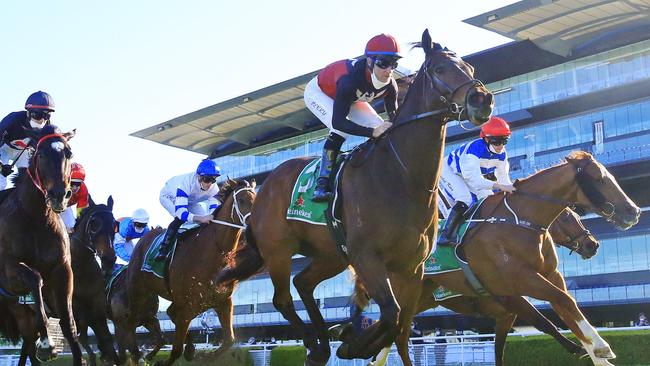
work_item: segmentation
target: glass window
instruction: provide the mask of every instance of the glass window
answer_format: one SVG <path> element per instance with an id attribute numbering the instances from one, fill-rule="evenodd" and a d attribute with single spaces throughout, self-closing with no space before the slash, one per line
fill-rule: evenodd
<path id="1" fill-rule="evenodd" d="M 604 260 L 607 264 L 603 272 L 604 273 L 619 272 L 619 265 L 618 252 L 616 243 L 616 239 L 609 239 L 601 242 L 601 248 Z"/>
<path id="2" fill-rule="evenodd" d="M 630 286 L 626 286 L 627 296 L 628 299 L 640 299 L 645 298 L 644 291 L 644 286 L 642 285 L 632 285 Z"/>
<path id="3" fill-rule="evenodd" d="M 632 252 L 631 241 L 629 237 L 622 237 L 617 239 L 619 269 L 619 271 L 633 271 L 633 257 Z"/>
<path id="4" fill-rule="evenodd" d="M 592 292 L 593 301 L 605 301 L 609 300 L 609 292 L 607 288 L 594 288 L 593 287 Z"/>
<path id="5" fill-rule="evenodd" d="M 645 270 L 650 269 L 650 267 L 648 264 L 648 253 L 646 244 L 646 240 L 645 236 L 635 236 L 629 237 L 630 245 L 633 252 L 632 257 L 632 264 L 633 270 Z"/>
<path id="6" fill-rule="evenodd" d="M 615 286 L 617 287 L 613 287 L 609 288 L 609 299 L 612 300 L 621 300 L 626 299 L 627 296 L 626 291 L 626 287 L 624 286 Z"/>

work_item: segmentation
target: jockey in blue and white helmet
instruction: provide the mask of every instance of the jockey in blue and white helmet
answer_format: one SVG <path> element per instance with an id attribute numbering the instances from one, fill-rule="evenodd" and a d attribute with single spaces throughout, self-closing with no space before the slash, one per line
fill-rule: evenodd
<path id="1" fill-rule="evenodd" d="M 139 208 L 133 212 L 132 216 L 124 218 L 120 221 L 118 231 L 114 237 L 114 242 L 115 252 L 118 258 L 127 264 L 130 260 L 134 247 L 133 239 L 138 239 L 140 238 L 149 231 L 148 222 L 149 224 L 149 214 L 145 209 Z"/>
<path id="2" fill-rule="evenodd" d="M 13 165 L 19 168 L 28 166 L 29 154 L 25 151 L 29 141 L 26 130 L 33 129 L 39 129 L 50 123 L 50 115 L 55 109 L 55 105 L 52 98 L 48 93 L 41 91 L 37 91 L 29 96 L 25 103 L 25 111 L 11 112 L 0 121 L 0 190 L 5 188 L 7 184 L 7 178 L 13 171 Z"/>
<path id="3" fill-rule="evenodd" d="M 216 181 L 221 174 L 221 170 L 212 159 L 204 159 L 198 166 L 195 172 L 176 176 L 167 181 L 160 193 L 160 201 L 163 206 L 175 219 L 168 226 L 163 242 L 155 259 L 160 262 L 167 257 L 177 231 L 183 223 L 187 221 L 202 224 L 208 223 L 214 218 L 211 214 L 221 203 L 218 199 L 219 187 Z M 208 207 L 208 213 L 205 212 L 205 208 L 199 203 L 206 202 Z"/>

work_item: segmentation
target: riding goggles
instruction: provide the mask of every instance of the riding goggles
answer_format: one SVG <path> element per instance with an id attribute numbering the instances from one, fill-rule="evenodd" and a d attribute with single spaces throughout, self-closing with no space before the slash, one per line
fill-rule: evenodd
<path id="1" fill-rule="evenodd" d="M 216 182 L 217 178 L 218 177 L 210 176 L 202 176 L 200 177 L 201 181 L 202 181 L 206 183 L 211 183 L 211 184 Z"/>
<path id="2" fill-rule="evenodd" d="M 136 222 L 134 221 L 133 223 L 134 227 L 139 228 L 143 228 L 147 226 L 147 224 L 145 223 Z"/>
<path id="3" fill-rule="evenodd" d="M 488 137 L 488 141 L 490 145 L 494 145 L 496 146 L 503 145 L 505 146 L 507 144 L 509 137 Z"/>
<path id="4" fill-rule="evenodd" d="M 80 187 L 82 183 L 83 182 L 77 181 L 71 181 L 71 184 L 70 182 L 71 187 Z"/>
<path id="5" fill-rule="evenodd" d="M 31 111 L 30 114 L 31 118 L 35 120 L 39 120 L 43 119 L 48 120 L 50 119 L 50 112 L 48 111 Z"/>
<path id="6" fill-rule="evenodd" d="M 395 69 L 398 67 L 398 63 L 397 59 L 391 58 L 377 57 L 379 58 L 375 58 L 375 62 L 374 60 L 375 65 L 381 69 L 386 69 L 390 67 L 391 69 Z"/>

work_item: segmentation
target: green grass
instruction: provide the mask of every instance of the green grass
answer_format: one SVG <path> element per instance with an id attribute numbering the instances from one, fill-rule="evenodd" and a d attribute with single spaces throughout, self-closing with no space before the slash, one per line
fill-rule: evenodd
<path id="1" fill-rule="evenodd" d="M 589 358 L 581 360 L 565 351 L 555 340 L 548 336 L 533 336 L 531 337 L 508 337 L 505 355 L 505 365 L 545 366 L 552 365 L 593 365 Z M 610 345 L 617 357 L 612 363 L 618 366 L 629 366 L 650 365 L 650 331 L 635 331 L 613 332 L 602 331 L 601 335 Z M 568 338 L 576 342 L 578 340 L 571 334 Z"/>

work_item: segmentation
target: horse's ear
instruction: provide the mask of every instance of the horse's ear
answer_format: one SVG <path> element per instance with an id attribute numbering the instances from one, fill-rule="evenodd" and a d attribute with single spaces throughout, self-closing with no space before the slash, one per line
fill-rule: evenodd
<path id="1" fill-rule="evenodd" d="M 107 203 L 108 208 L 112 211 L 113 207 L 114 201 L 112 197 L 112 196 L 111 194 L 108 198 Z"/>
<path id="2" fill-rule="evenodd" d="M 68 141 L 73 138 L 76 134 L 76 129 L 73 129 L 73 130 L 69 132 L 63 133 L 63 135 Z"/>
<path id="3" fill-rule="evenodd" d="M 428 31 L 428 29 L 425 29 L 422 35 L 421 45 L 426 55 L 428 55 L 431 51 L 432 40 Z"/>
<path id="4" fill-rule="evenodd" d="M 250 187 L 254 189 L 256 188 L 257 184 L 255 179 L 252 179 L 250 183 Z"/>

